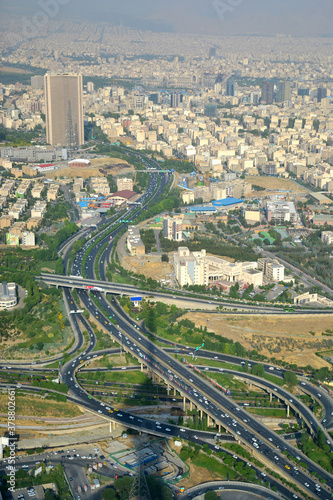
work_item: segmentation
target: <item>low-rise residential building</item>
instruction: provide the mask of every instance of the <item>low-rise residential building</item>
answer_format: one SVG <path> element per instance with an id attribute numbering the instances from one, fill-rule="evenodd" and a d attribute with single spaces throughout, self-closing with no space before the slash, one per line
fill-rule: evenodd
<path id="1" fill-rule="evenodd" d="M 3 197 L 8 197 L 14 189 L 15 187 L 15 181 L 13 180 L 7 179 L 0 189 L 0 195 Z"/>
<path id="2" fill-rule="evenodd" d="M 16 196 L 19 197 L 24 198 L 25 194 L 26 195 L 31 183 L 31 181 L 27 179 L 23 179 L 25 180 L 22 180 L 19 186 L 16 190 Z"/>
<path id="3" fill-rule="evenodd" d="M 31 192 L 31 196 L 34 198 L 40 199 L 45 188 L 45 185 L 41 183 L 37 183 L 32 189 Z"/>
<path id="4" fill-rule="evenodd" d="M 9 215 L 3 215 L 0 219 L 0 228 L 2 228 L 11 227 L 14 221 L 14 217 Z"/>
<path id="5" fill-rule="evenodd" d="M 98 194 L 107 195 L 111 194 L 110 193 L 110 189 L 109 184 L 106 178 L 104 177 L 93 177 L 91 180 L 91 187 L 94 192 Z"/>
<path id="6" fill-rule="evenodd" d="M 264 275 L 270 280 L 279 282 L 280 281 L 284 281 L 284 272 L 285 268 L 283 264 L 280 263 L 277 259 L 265 258 L 260 258 L 262 259 L 258 259 L 258 268 L 263 270 Z"/>
<path id="7" fill-rule="evenodd" d="M 20 218 L 28 203 L 29 202 L 25 199 L 23 199 L 19 198 L 12 206 L 9 210 L 8 213 L 8 215 L 14 217 L 15 219 L 19 219 Z"/>
<path id="8" fill-rule="evenodd" d="M 44 201 L 37 201 L 33 208 L 31 210 L 31 217 L 34 218 L 42 218 L 44 215 L 46 211 L 47 207 L 47 203 Z"/>
<path id="9" fill-rule="evenodd" d="M 131 178 L 117 178 L 117 190 L 120 191 L 128 190 L 133 191 L 133 179 Z"/>
<path id="10" fill-rule="evenodd" d="M 56 201 L 57 199 L 59 190 L 59 186 L 55 184 L 54 184 L 50 186 L 47 192 L 47 200 L 48 202 L 52 201 Z"/>
<path id="11" fill-rule="evenodd" d="M 34 229 L 41 225 L 42 221 L 42 217 L 32 217 L 28 219 L 26 223 L 26 226 L 28 230 Z"/>

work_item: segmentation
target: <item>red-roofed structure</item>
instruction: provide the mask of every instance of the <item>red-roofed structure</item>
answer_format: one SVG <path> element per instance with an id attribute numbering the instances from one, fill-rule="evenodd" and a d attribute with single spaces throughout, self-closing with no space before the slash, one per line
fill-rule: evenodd
<path id="1" fill-rule="evenodd" d="M 137 195 L 137 193 L 133 191 L 129 190 L 124 190 L 122 191 L 118 191 L 108 196 L 108 200 L 110 200 L 113 205 L 120 205 L 123 203 L 133 200 Z"/>

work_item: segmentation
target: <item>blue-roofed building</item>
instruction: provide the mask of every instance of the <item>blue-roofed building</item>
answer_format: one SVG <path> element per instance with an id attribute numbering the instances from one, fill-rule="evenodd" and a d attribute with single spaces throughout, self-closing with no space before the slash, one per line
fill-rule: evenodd
<path id="1" fill-rule="evenodd" d="M 243 204 L 244 200 L 231 197 L 230 197 L 219 200 L 214 201 L 213 200 L 212 205 L 218 209 L 229 209 L 236 208 Z"/>
<path id="2" fill-rule="evenodd" d="M 217 210 L 215 207 L 211 206 L 193 206 L 189 207 L 189 209 L 190 212 L 199 213 L 213 213 L 217 211 Z"/>
<path id="3" fill-rule="evenodd" d="M 80 201 L 78 204 L 82 210 L 82 208 L 88 208 L 88 203 L 84 201 Z"/>

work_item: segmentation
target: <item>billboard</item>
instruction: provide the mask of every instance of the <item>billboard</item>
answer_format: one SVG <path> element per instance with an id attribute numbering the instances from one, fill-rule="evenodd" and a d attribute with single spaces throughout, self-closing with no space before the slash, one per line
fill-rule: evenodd
<path id="1" fill-rule="evenodd" d="M 19 246 L 19 236 L 15 234 L 7 233 L 6 236 L 6 244 L 8 245 L 15 246 Z"/>
<path id="2" fill-rule="evenodd" d="M 131 300 L 133 302 L 138 302 L 142 301 L 142 297 L 138 296 L 136 297 L 131 297 L 130 301 Z"/>
<path id="3" fill-rule="evenodd" d="M 35 477 L 36 476 L 42 472 L 42 466 L 40 466 L 40 467 L 36 469 L 34 475 L 35 473 Z"/>

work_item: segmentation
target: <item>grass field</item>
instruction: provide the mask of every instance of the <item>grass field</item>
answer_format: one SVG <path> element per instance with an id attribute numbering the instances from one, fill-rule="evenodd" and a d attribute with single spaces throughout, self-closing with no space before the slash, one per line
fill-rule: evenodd
<path id="1" fill-rule="evenodd" d="M 287 418 L 287 413 L 285 409 L 265 408 L 259 409 L 261 408 L 250 408 L 246 410 L 249 412 L 249 413 L 267 417 L 286 418 Z"/>
<path id="2" fill-rule="evenodd" d="M 139 371 L 133 371 L 129 372 L 123 371 L 116 372 L 98 372 L 99 377 L 93 376 L 98 374 L 90 374 L 89 380 L 97 381 L 102 380 L 108 382 L 113 382 L 133 384 L 146 384 L 150 383 L 150 379 L 148 378 L 146 374 Z M 88 379 L 89 374 L 85 371 L 80 378 Z"/>
<path id="3" fill-rule="evenodd" d="M 34 397 L 31 395 L 26 396 L 18 394 L 15 401 L 16 407 L 16 416 L 21 415 L 25 417 L 41 417 L 50 418 L 54 417 L 73 418 L 82 415 L 82 413 L 75 404 L 68 402 L 45 401 L 38 397 Z M 0 395 L 0 413 L 7 415 L 8 409 L 8 399 L 7 395 Z"/>
<path id="4" fill-rule="evenodd" d="M 228 477 L 229 480 L 234 480 L 237 475 L 237 473 L 229 467 L 227 467 L 212 457 L 209 457 L 201 453 L 192 461 L 195 466 L 204 468 L 208 470 L 215 475 L 220 479 Z"/>
<path id="5" fill-rule="evenodd" d="M 123 366 L 134 366 L 139 364 L 139 361 L 135 358 L 131 357 L 129 363 L 128 361 L 129 357 L 124 355 L 126 354 L 120 355 L 116 354 L 116 355 L 109 356 L 105 356 L 102 358 L 98 359 L 87 365 L 89 368 L 96 367 L 108 367 L 111 365 L 112 367 Z"/>

